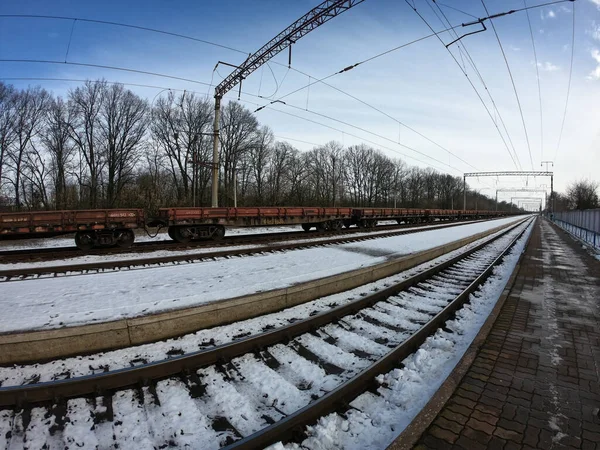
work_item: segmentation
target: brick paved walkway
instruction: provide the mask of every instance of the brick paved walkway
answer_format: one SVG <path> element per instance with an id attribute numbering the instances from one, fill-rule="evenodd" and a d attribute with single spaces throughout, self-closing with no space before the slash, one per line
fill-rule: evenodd
<path id="1" fill-rule="evenodd" d="M 562 231 L 542 219 L 538 219 L 514 286 L 480 352 L 458 388 L 427 431 L 421 437 L 416 449 L 432 448 L 436 449 L 459 448 L 470 450 L 483 449 L 600 449 L 600 264 Z"/>

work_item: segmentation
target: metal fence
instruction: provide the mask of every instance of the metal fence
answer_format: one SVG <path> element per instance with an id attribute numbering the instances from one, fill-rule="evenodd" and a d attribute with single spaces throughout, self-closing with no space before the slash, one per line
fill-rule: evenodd
<path id="1" fill-rule="evenodd" d="M 591 209 L 589 210 L 581 210 L 558 212 L 553 213 L 552 220 L 559 226 L 580 239 L 591 245 L 596 249 L 600 249 L 600 209 Z"/>

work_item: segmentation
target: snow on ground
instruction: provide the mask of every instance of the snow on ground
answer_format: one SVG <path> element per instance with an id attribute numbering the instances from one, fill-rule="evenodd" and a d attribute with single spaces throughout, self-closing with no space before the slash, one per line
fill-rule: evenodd
<path id="1" fill-rule="evenodd" d="M 221 246 L 192 248 L 184 250 L 159 250 L 151 252 L 129 253 L 122 253 L 102 255 L 87 255 L 62 259 L 57 259 L 39 262 L 29 262 L 0 264 L 0 270 L 22 269 L 36 267 L 45 267 L 114 261 L 126 261 L 156 257 L 165 257 L 183 255 L 195 255 L 212 252 L 219 251 L 239 250 L 260 247 L 267 248 L 281 244 L 282 242 L 271 242 L 263 244 L 234 245 L 225 247 Z M 302 231 L 298 232 L 299 239 L 289 240 L 285 240 L 283 243 L 288 244 L 296 244 L 308 242 L 317 242 L 330 240 L 337 237 L 342 237 L 346 238 L 375 236 L 379 234 L 389 233 L 389 230 L 371 231 L 367 233 L 363 231 L 359 231 L 338 236 L 334 235 L 314 237 L 309 237 Z M 445 227 L 449 223 L 443 223 L 438 225 L 428 225 L 426 229 L 434 229 L 440 227 Z M 416 225 L 415 227 L 403 228 L 402 231 L 407 231 L 422 228 Z M 247 231 L 250 229 L 238 229 L 241 231 Z"/>
<path id="2" fill-rule="evenodd" d="M 500 225 L 511 223 L 521 219 L 513 217 L 450 228 L 360 242 L 256 256 L 143 269 L 96 274 L 87 276 L 39 279 L 4 283 L 2 288 L 3 314 L 0 320 L 0 332 L 55 328 L 114 320 L 204 304 L 214 301 L 290 286 L 299 283 L 372 265 L 457 240 Z"/>
<path id="3" fill-rule="evenodd" d="M 282 311 L 230 324 L 203 330 L 173 339 L 90 355 L 67 358 L 46 363 L 11 367 L 0 367 L 0 385 L 4 386 L 24 384 L 35 377 L 40 376 L 39 381 L 50 381 L 63 374 L 69 373 L 71 377 L 82 376 L 105 370 L 114 370 L 130 366 L 131 361 L 136 360 L 156 361 L 166 359 L 171 355 L 190 353 L 198 350 L 228 343 L 243 336 L 255 335 L 270 329 L 284 326 L 296 321 L 305 319 L 312 315 L 343 305 L 376 291 L 400 282 L 476 246 L 489 237 L 485 237 L 447 254 L 403 272 L 351 290 L 325 297 L 289 308 Z M 370 348 L 371 353 L 376 354 L 374 350 Z"/>
<path id="4" fill-rule="evenodd" d="M 345 418 L 335 413 L 321 418 L 316 425 L 307 428 L 309 437 L 299 445 L 295 444 L 283 445 L 279 443 L 269 447 L 270 450 L 296 450 L 303 449 L 326 450 L 375 450 L 384 449 L 403 431 L 426 404 L 452 371 L 477 334 L 499 298 L 525 246 L 526 238 L 532 230 L 531 225 L 529 229 L 501 264 L 495 268 L 493 274 L 475 294 L 470 296 L 470 303 L 458 311 L 455 320 L 448 321 L 446 325 L 451 333 L 440 329 L 432 336 L 414 353 L 403 361 L 403 368 L 396 369 L 377 378 L 380 387 L 376 395 L 370 392 L 361 395 L 350 403 L 351 408 L 345 414 Z"/>

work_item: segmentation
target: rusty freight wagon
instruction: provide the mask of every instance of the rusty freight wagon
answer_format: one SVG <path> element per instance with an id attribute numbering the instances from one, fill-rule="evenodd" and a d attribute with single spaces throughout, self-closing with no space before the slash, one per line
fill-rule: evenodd
<path id="1" fill-rule="evenodd" d="M 53 236 L 75 232 L 75 243 L 81 250 L 88 250 L 94 247 L 115 245 L 127 248 L 133 244 L 135 237 L 133 229 L 144 227 L 144 211 L 140 209 L 103 209 L 98 210 L 31 211 L 25 212 L 0 213 L 0 238 L 25 238 Z"/>
<path id="2" fill-rule="evenodd" d="M 502 216 L 506 214 L 505 212 L 467 210 L 427 209 L 403 208 L 354 208 L 352 214 L 354 223 L 358 226 L 364 228 L 372 228 L 381 220 L 395 220 L 399 223 L 416 223 L 451 220 L 459 220 L 483 218 L 490 218 Z"/>
<path id="3" fill-rule="evenodd" d="M 160 208 L 158 217 L 152 221 L 151 225 L 167 226 L 169 236 L 179 242 L 187 242 L 193 239 L 205 238 L 220 239 L 225 235 L 225 226 L 246 227 L 255 227 L 271 225 L 288 225 L 299 224 L 306 232 L 313 227 L 320 231 L 333 230 L 339 229 L 344 225 L 352 224 L 352 208 L 292 207 L 245 207 L 241 208 Z"/>

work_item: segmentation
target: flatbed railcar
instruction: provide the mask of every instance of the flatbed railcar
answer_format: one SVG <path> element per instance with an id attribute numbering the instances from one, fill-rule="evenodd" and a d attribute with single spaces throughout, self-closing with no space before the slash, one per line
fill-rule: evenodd
<path id="1" fill-rule="evenodd" d="M 313 227 L 320 231 L 337 230 L 343 226 L 352 222 L 352 208 L 296 207 L 246 207 L 242 208 L 164 208 L 159 210 L 158 217 L 149 224 L 168 227 L 168 233 L 171 238 L 179 242 L 187 242 L 193 239 L 221 239 L 225 234 L 225 226 L 246 227 L 254 227 L 278 225 L 301 225 L 306 232 Z"/>
<path id="2" fill-rule="evenodd" d="M 334 231 L 354 225 L 360 228 L 374 228 L 379 220 L 394 220 L 398 223 L 413 223 L 432 222 L 436 220 L 458 220 L 499 217 L 506 214 L 501 212 L 485 211 L 401 208 L 346 208 L 298 207 L 255 207 L 251 208 L 160 208 L 158 217 L 152 221 L 150 225 L 168 227 L 168 234 L 173 240 L 184 243 L 194 239 L 221 239 L 225 234 L 226 226 L 245 227 L 257 227 L 271 225 L 301 225 L 306 232 L 315 227 L 318 231 Z"/>
<path id="3" fill-rule="evenodd" d="M 191 207 L 161 208 L 157 217 L 147 222 L 142 209 L 114 209 L 47 211 L 35 211 L 11 213 L 0 213 L 0 239 L 47 237 L 75 232 L 75 243 L 81 250 L 89 250 L 95 247 L 112 246 L 128 247 L 133 244 L 135 237 L 133 229 L 148 227 L 167 227 L 169 236 L 174 240 L 183 243 L 196 239 L 221 239 L 225 234 L 226 227 L 256 227 L 278 225 L 300 225 L 306 232 L 314 228 L 318 231 L 335 231 L 345 227 L 374 228 L 378 221 L 393 220 L 399 223 L 418 223 L 449 220 L 460 220 L 501 217 L 507 212 L 405 208 L 268 207 L 216 208 Z"/>
<path id="4" fill-rule="evenodd" d="M 89 250 L 94 247 L 111 246 L 129 247 L 133 244 L 135 237 L 133 229 L 145 227 L 145 217 L 143 209 L 97 209 L 93 210 L 30 211 L 26 212 L 0 213 L 0 237 L 7 238 L 31 238 L 55 236 L 74 232 L 76 246 L 83 250 Z"/>
<path id="5" fill-rule="evenodd" d="M 505 212 L 473 210 L 422 209 L 410 208 L 354 208 L 352 213 L 353 217 L 353 223 L 362 228 L 370 228 L 376 226 L 378 220 L 395 220 L 398 224 L 403 223 L 420 223 L 438 221 L 471 220 L 481 218 L 487 218 L 500 217 L 506 215 Z"/>

